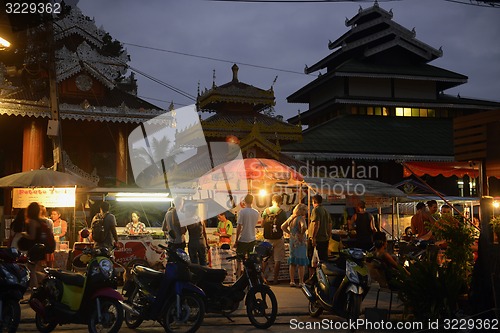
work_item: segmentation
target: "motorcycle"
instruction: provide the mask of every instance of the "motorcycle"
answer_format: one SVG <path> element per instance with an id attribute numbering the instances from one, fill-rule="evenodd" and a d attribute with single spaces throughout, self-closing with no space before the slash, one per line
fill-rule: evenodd
<path id="1" fill-rule="evenodd" d="M 29 285 L 29 269 L 24 265 L 27 261 L 27 258 L 19 253 L 16 248 L 0 248 L 0 332 L 6 332 L 11 333 L 16 332 L 20 322 L 21 316 L 20 302 Z"/>
<path id="2" fill-rule="evenodd" d="M 269 286 L 265 285 L 261 269 L 261 264 L 262 260 L 266 260 L 271 256 L 272 250 L 272 244 L 264 242 L 254 248 L 254 252 L 245 258 L 239 258 L 236 255 L 225 259 L 230 260 L 243 260 L 243 273 L 232 286 L 223 284 L 227 273 L 225 269 L 212 269 L 204 266 L 196 265 L 189 265 L 190 269 L 193 274 L 193 279 L 194 283 L 205 291 L 207 298 L 207 313 L 216 313 L 224 315 L 229 319 L 229 314 L 238 309 L 240 303 L 245 298 L 246 311 L 249 319 L 253 326 L 260 329 L 264 329 L 273 325 L 276 319 L 278 310 L 278 306 L 276 297 Z"/>
<path id="3" fill-rule="evenodd" d="M 102 332 L 115 333 L 120 330 L 123 320 L 123 309 L 120 302 L 123 298 L 120 293 L 116 291 L 117 281 L 113 266 L 111 252 L 105 248 L 82 248 L 82 255 L 88 262 L 86 271 L 84 275 L 52 268 L 45 268 L 46 277 L 42 281 L 40 287 L 35 288 L 29 301 L 29 305 L 35 312 L 35 323 L 38 330 L 45 333 L 51 332 L 58 325 L 73 323 L 82 324 L 87 324 L 89 332 Z"/>
<path id="4" fill-rule="evenodd" d="M 191 276 L 189 269 L 189 256 L 182 250 L 174 250 L 162 245 L 158 245 L 167 251 L 168 259 L 164 272 L 138 265 L 132 268 L 126 280 L 123 290 L 126 301 L 122 303 L 125 310 L 125 322 L 128 327 L 134 329 L 140 326 L 144 320 L 154 320 L 159 322 L 166 332 L 180 332 L 191 333 L 196 331 L 201 326 L 205 313 L 205 294 L 201 289 L 190 282 Z"/>
<path id="5" fill-rule="evenodd" d="M 309 301 L 308 311 L 311 317 L 318 317 L 326 310 L 344 318 L 352 320 L 357 320 L 361 311 L 361 303 L 368 293 L 370 287 L 371 281 L 365 261 L 366 254 L 361 249 L 355 248 L 348 248 L 340 251 L 339 256 L 334 259 L 319 263 L 311 280 L 311 284 L 305 284 L 301 289 Z"/>

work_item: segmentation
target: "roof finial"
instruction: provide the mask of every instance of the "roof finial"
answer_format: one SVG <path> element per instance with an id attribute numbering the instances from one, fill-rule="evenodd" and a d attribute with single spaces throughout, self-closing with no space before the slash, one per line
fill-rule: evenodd
<path id="1" fill-rule="evenodd" d="M 200 97 L 200 81 L 198 81 L 197 92 L 197 96 Z"/>
<path id="2" fill-rule="evenodd" d="M 378 7 L 379 6 L 378 1 L 379 0 L 375 0 L 374 3 L 374 7 Z"/>
<path id="3" fill-rule="evenodd" d="M 232 82 L 239 82 L 238 77 L 238 73 L 239 67 L 235 64 L 231 67 L 233 74 Z"/>
<path id="4" fill-rule="evenodd" d="M 308 67 L 306 63 L 304 70 L 304 73 L 307 74 L 308 74 Z"/>
<path id="5" fill-rule="evenodd" d="M 169 106 L 169 111 L 173 111 L 175 109 L 173 100 L 172 100 Z"/>
<path id="6" fill-rule="evenodd" d="M 301 127 L 302 126 L 301 121 L 301 113 L 299 108 L 298 110 L 298 121 L 297 126 Z"/>
<path id="7" fill-rule="evenodd" d="M 213 81 L 212 88 L 215 88 L 216 86 L 215 80 L 216 78 L 216 71 L 217 70 L 213 69 Z"/>
<path id="8" fill-rule="evenodd" d="M 271 91 L 272 91 L 275 84 L 277 80 L 278 76 L 276 76 L 272 83 L 271 87 Z"/>
<path id="9" fill-rule="evenodd" d="M 360 4 L 359 8 L 358 13 L 361 13 L 363 10 L 362 6 Z"/>

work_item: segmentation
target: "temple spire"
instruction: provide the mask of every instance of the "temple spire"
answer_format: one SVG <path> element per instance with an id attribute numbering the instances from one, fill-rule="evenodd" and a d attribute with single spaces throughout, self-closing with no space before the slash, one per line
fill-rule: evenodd
<path id="1" fill-rule="evenodd" d="M 239 67 L 235 64 L 231 67 L 233 75 L 232 82 L 239 82 L 238 77 L 238 73 Z"/>

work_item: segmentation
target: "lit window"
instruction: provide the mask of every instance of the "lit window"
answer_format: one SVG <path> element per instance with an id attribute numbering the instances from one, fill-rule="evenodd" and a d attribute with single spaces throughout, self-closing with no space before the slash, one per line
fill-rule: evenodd
<path id="1" fill-rule="evenodd" d="M 420 109 L 420 117 L 427 117 L 428 115 L 428 110 L 426 109 Z"/>
<path id="2" fill-rule="evenodd" d="M 404 108 L 398 107 L 396 107 L 396 116 L 404 116 L 403 109 Z"/>
<path id="3" fill-rule="evenodd" d="M 431 109 L 428 109 L 428 117 L 436 117 L 435 110 Z"/>
<path id="4" fill-rule="evenodd" d="M 374 113 L 373 107 L 367 107 L 367 115 L 373 115 Z"/>
<path id="5" fill-rule="evenodd" d="M 404 108 L 404 116 L 407 117 L 411 117 L 411 108 Z"/>
<path id="6" fill-rule="evenodd" d="M 374 114 L 378 116 L 382 115 L 382 111 L 381 107 L 375 107 L 375 111 Z"/>
<path id="7" fill-rule="evenodd" d="M 382 109 L 382 114 L 383 116 L 387 116 L 389 115 L 389 111 L 388 108 L 384 107 Z"/>

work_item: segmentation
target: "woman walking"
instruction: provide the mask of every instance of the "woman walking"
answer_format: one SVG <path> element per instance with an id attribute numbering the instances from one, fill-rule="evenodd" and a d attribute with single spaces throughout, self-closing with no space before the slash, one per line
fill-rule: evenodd
<path id="1" fill-rule="evenodd" d="M 306 222 L 304 217 L 307 213 L 307 206 L 301 203 L 294 207 L 292 214 L 282 225 L 282 230 L 290 235 L 289 245 L 290 253 L 288 260 L 289 265 L 290 283 L 290 287 L 296 287 L 295 278 L 295 270 L 298 269 L 299 287 L 304 286 L 304 277 L 305 269 L 309 264 L 309 260 L 307 256 L 307 249 L 305 232 L 307 228 Z"/>

